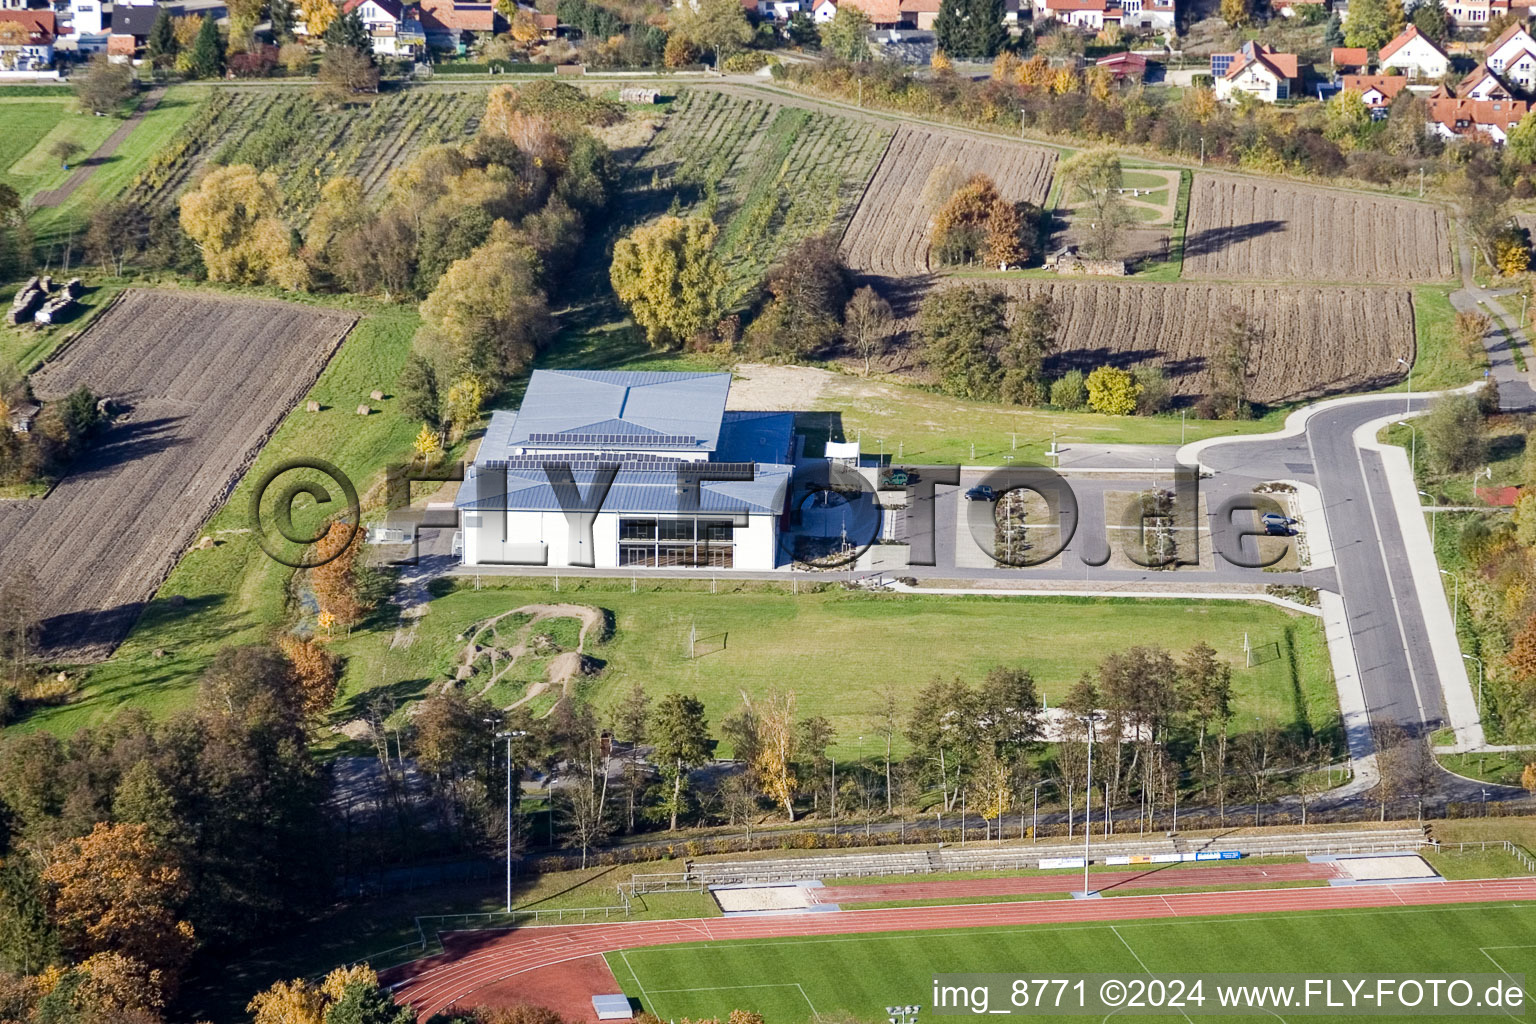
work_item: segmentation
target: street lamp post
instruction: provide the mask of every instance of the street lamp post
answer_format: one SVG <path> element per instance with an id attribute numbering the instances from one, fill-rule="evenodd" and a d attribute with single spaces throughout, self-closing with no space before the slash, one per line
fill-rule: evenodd
<path id="1" fill-rule="evenodd" d="M 1463 654 L 1462 656 L 1464 660 L 1472 661 L 1476 663 L 1478 667 L 1478 701 L 1479 721 L 1482 721 L 1483 711 L 1483 681 L 1484 671 L 1483 662 L 1480 657 Z"/>
<path id="2" fill-rule="evenodd" d="M 1407 420 L 1398 420 L 1398 425 L 1407 426 L 1412 431 L 1411 440 L 1411 466 L 1416 476 L 1416 426 Z"/>
<path id="3" fill-rule="evenodd" d="M 1437 542 L 1437 517 L 1438 507 L 1431 504 L 1432 530 L 1432 550 Z M 1430 499 L 1431 503 L 1435 502 L 1435 497 L 1428 492 L 1420 489 L 1417 493 L 1422 496 Z"/>
<path id="4" fill-rule="evenodd" d="M 512 910 L 512 764 L 511 742 L 515 738 L 527 737 L 526 731 L 504 731 L 496 733 L 496 738 L 505 740 L 505 754 L 506 758 L 505 775 L 506 800 L 505 809 L 505 833 L 506 911 L 509 915 Z M 495 719 L 485 719 L 486 724 L 497 724 Z"/>
<path id="5" fill-rule="evenodd" d="M 1407 391 L 1405 395 L 1405 405 L 1404 414 L 1407 415 L 1411 407 L 1412 383 L 1412 374 L 1413 364 L 1399 356 L 1396 361 L 1407 368 Z"/>

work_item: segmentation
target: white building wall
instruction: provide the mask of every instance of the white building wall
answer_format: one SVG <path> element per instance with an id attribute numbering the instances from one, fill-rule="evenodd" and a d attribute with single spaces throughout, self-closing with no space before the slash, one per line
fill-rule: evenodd
<path id="1" fill-rule="evenodd" d="M 510 512 L 465 510 L 462 517 L 464 565 L 539 564 L 554 567 L 571 566 L 571 524 L 563 512 Z M 748 525 L 734 529 L 734 568 L 765 571 L 777 567 L 778 558 L 777 516 L 763 514 L 748 515 Z M 599 512 L 592 527 L 593 568 L 616 568 L 618 564 L 618 522 L 621 516 L 640 515 L 636 513 Z M 504 524 L 507 541 L 502 541 Z"/>

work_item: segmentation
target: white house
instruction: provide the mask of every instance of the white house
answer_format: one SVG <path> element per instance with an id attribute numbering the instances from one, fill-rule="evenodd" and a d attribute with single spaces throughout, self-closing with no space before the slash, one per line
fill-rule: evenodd
<path id="1" fill-rule="evenodd" d="M 1447 97 L 1439 97 L 1428 100 L 1429 118 L 1426 127 L 1429 132 L 1447 140 L 1462 137 L 1485 135 L 1494 145 L 1503 145 L 1509 133 L 1529 111 L 1530 105 L 1522 101 L 1499 100 L 1476 100 Z"/>
<path id="2" fill-rule="evenodd" d="M 105 0 L 70 0 L 70 35 L 75 38 L 82 36 L 97 36 L 104 33 L 106 24 L 103 9 Z"/>
<path id="3" fill-rule="evenodd" d="M 1342 90 L 1357 92 L 1370 110 L 1373 119 L 1380 119 L 1386 117 L 1392 102 L 1407 86 L 1408 80 L 1402 76 L 1364 75 L 1347 74 L 1340 77 Z"/>
<path id="4" fill-rule="evenodd" d="M 813 19 L 817 24 L 823 24 L 831 21 L 835 17 L 837 6 L 834 0 L 817 0 L 810 8 Z"/>
<path id="5" fill-rule="evenodd" d="M 793 413 L 725 411 L 731 374 L 582 371 L 534 371 L 520 410 L 494 413 L 474 464 L 468 470 L 455 504 L 461 513 L 464 565 L 510 564 L 589 567 L 707 567 L 767 570 L 779 564 L 779 537 L 791 491 L 794 427 Z"/>
<path id="6" fill-rule="evenodd" d="M 349 0 L 342 6 L 345 13 L 356 12 L 370 36 L 374 53 L 389 56 L 414 56 L 426 50 L 426 39 L 422 24 L 416 9 L 397 0 Z"/>
<path id="7" fill-rule="evenodd" d="M 7 9 L 0 11 L 0 70 L 22 72 L 40 71 L 52 64 L 56 27 L 55 15 L 52 11 Z"/>
<path id="8" fill-rule="evenodd" d="M 1536 40 L 1521 24 L 1516 23 L 1504 31 L 1486 50 L 1486 67 L 1506 83 L 1528 93 L 1536 85 Z"/>
<path id="9" fill-rule="evenodd" d="M 1211 56 L 1214 90 L 1218 99 L 1229 100 L 1238 92 L 1245 93 L 1262 101 L 1271 103 L 1288 98 L 1299 74 L 1297 54 L 1278 53 L 1254 41 L 1244 43 L 1237 54 L 1215 54 Z"/>
<path id="10" fill-rule="evenodd" d="M 1394 73 L 1402 74 L 1411 79 L 1423 79 L 1438 80 L 1445 76 L 1450 66 L 1449 59 L 1441 48 L 1427 37 L 1421 34 L 1416 26 L 1410 24 L 1404 31 L 1381 48 L 1378 55 L 1378 67 L 1385 73 Z"/>
<path id="11" fill-rule="evenodd" d="M 1507 85 L 1485 65 L 1480 65 L 1459 82 L 1454 91 L 1455 98 L 1479 100 L 1508 100 L 1512 98 L 1511 93 Z"/>

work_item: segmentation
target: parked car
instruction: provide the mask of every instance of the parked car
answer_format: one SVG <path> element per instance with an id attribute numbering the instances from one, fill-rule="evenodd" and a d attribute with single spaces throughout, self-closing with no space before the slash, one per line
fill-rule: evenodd
<path id="1" fill-rule="evenodd" d="M 966 500 L 971 501 L 979 501 L 992 502 L 996 500 L 995 492 L 991 486 L 982 484 L 975 486 L 966 491 L 965 496 Z"/>
<path id="2" fill-rule="evenodd" d="M 1285 516 L 1277 513 L 1265 513 L 1260 517 L 1260 522 L 1267 535 L 1290 536 L 1292 520 Z"/>

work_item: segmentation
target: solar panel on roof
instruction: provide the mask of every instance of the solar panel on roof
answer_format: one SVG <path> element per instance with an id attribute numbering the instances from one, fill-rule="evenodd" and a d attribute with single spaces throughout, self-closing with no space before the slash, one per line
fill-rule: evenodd
<path id="1" fill-rule="evenodd" d="M 568 432 L 558 433 L 534 432 L 529 434 L 528 444 L 556 444 L 640 447 L 696 447 L 700 441 L 692 435 L 668 434 L 623 434 Z"/>

